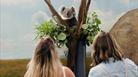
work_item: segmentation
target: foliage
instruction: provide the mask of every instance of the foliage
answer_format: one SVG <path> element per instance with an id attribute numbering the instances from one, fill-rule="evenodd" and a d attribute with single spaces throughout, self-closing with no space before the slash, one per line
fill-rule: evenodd
<path id="1" fill-rule="evenodd" d="M 100 19 L 98 19 L 98 17 L 96 13 L 97 12 L 93 12 L 93 13 L 88 15 L 86 22 L 87 23 L 82 25 L 81 35 L 85 36 L 86 38 L 86 43 L 89 47 L 90 44 L 92 44 L 94 36 L 100 31 L 101 31 L 99 27 L 99 26 L 101 23 Z"/>
<path id="2" fill-rule="evenodd" d="M 37 39 L 38 38 L 45 37 L 46 36 L 50 36 L 54 41 L 57 46 L 60 47 L 64 44 L 66 40 L 64 39 L 66 39 L 65 28 L 62 26 L 60 26 L 54 22 L 55 21 L 51 19 L 41 24 L 36 26 Z"/>
<path id="3" fill-rule="evenodd" d="M 45 22 L 41 24 L 36 26 L 36 30 L 37 38 L 40 38 L 46 36 L 50 36 L 54 41 L 57 46 L 60 47 L 66 44 L 68 40 L 67 41 L 67 37 L 70 37 L 70 35 L 68 32 L 67 34 L 66 27 L 56 23 L 53 19 L 49 19 L 51 20 L 48 20 Z M 99 25 L 101 24 L 101 21 L 99 20 L 97 15 L 96 12 L 92 12 L 94 13 L 88 15 L 86 22 L 86 24 L 83 24 L 81 30 L 81 35 L 82 37 L 86 37 L 85 40 L 86 38 L 86 43 L 89 47 L 90 44 L 92 44 L 93 40 L 93 37 L 98 33 L 96 32 L 100 31 Z M 71 26 L 70 31 L 74 32 L 76 28 L 76 26 L 73 27 L 72 28 Z"/>

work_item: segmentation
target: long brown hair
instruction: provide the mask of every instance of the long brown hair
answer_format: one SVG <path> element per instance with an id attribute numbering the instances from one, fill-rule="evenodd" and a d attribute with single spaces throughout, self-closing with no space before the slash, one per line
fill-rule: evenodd
<path id="1" fill-rule="evenodd" d="M 59 77 L 59 74 L 62 74 L 62 65 L 59 60 L 57 53 L 55 50 L 54 44 L 51 38 L 49 38 L 43 39 L 43 37 L 37 46 L 34 54 L 28 66 L 28 69 L 24 77 Z"/>
<path id="2" fill-rule="evenodd" d="M 102 62 L 106 63 L 109 62 L 109 58 L 112 57 L 114 58 L 114 61 L 118 60 L 122 60 L 122 51 L 117 44 L 113 38 L 109 33 L 103 32 L 99 32 L 95 38 L 93 43 L 93 47 L 94 51 L 92 54 L 92 61 L 93 61 L 92 65 L 94 66 L 100 64 Z"/>

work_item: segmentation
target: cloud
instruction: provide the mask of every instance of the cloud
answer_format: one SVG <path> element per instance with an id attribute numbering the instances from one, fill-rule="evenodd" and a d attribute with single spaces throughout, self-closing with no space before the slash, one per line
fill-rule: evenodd
<path id="1" fill-rule="evenodd" d="M 23 37 L 19 37 L 12 39 L 10 38 L 6 39 L 0 38 L 0 51 L 1 53 L 0 58 L 3 59 L 10 59 L 25 58 L 30 58 L 34 50 L 34 42 L 31 37 L 32 35 L 29 34 L 31 33 L 21 36 Z"/>
<path id="2" fill-rule="evenodd" d="M 25 34 L 18 39 L 21 39 L 21 41 L 30 39 L 30 41 L 34 39 L 35 37 L 34 38 L 34 34 L 31 30 L 30 32 Z"/>
<path id="3" fill-rule="evenodd" d="M 76 3 L 79 3 L 80 5 L 81 0 L 72 0 Z"/>
<path id="4" fill-rule="evenodd" d="M 129 4 L 131 2 L 136 1 L 138 0 L 120 0 L 121 3 L 125 4 Z"/>
<path id="5" fill-rule="evenodd" d="M 111 10 L 110 11 L 106 11 L 96 10 L 97 13 L 102 22 L 102 25 L 100 27 L 103 31 L 108 32 L 109 32 L 114 25 L 119 19 L 119 18 L 123 16 L 126 12 L 122 12 L 118 14 Z"/>
<path id="6" fill-rule="evenodd" d="M 20 49 L 27 50 L 29 49 L 30 51 L 30 47 L 32 49 L 34 45 L 35 42 L 34 37 L 35 39 L 33 32 L 29 32 L 31 33 L 27 33 L 19 37 L 13 38 L 5 38 L 7 39 L 3 38 L 0 38 L 0 49 L 5 52 L 14 51 L 19 49 L 22 50 Z"/>
<path id="7" fill-rule="evenodd" d="M 46 14 L 46 13 L 42 11 L 39 11 L 35 13 L 32 15 L 32 23 L 35 24 L 39 24 L 43 22 L 47 19 L 50 17 Z"/>
<path id="8" fill-rule="evenodd" d="M 0 38 L 0 48 L 1 50 L 0 51 L 11 51 L 17 48 L 16 47 L 16 46 L 14 41 L 10 39 L 6 39 Z"/>
<path id="9" fill-rule="evenodd" d="M 1 0 L 0 3 L 2 5 L 14 5 L 27 4 L 35 4 L 36 2 L 36 0 Z"/>
<path id="10" fill-rule="evenodd" d="M 113 11 L 106 11 L 96 10 L 97 13 L 102 22 L 101 26 L 99 27 L 104 31 L 109 32 L 109 31 L 113 25 L 114 18 L 115 14 L 114 15 Z"/>
<path id="11" fill-rule="evenodd" d="M 131 1 L 129 0 L 120 0 L 120 2 L 124 4 L 127 4 Z"/>

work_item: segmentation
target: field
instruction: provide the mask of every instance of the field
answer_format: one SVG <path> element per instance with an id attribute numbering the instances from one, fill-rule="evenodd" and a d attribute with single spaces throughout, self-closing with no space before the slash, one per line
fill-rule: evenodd
<path id="1" fill-rule="evenodd" d="M 26 70 L 26 66 L 29 60 L 27 59 L 19 59 L 15 60 L 0 60 L 0 77 L 23 77 Z M 87 59 L 86 64 L 86 69 L 87 67 L 86 72 L 88 73 L 90 66 L 89 67 L 90 63 L 90 59 Z M 66 63 L 66 60 L 64 59 L 61 60 L 65 66 Z"/>
<path id="2" fill-rule="evenodd" d="M 23 77 L 24 74 L 26 69 L 26 64 L 27 64 L 29 60 L 25 60 L 22 59 L 18 60 L 0 60 L 0 77 Z"/>

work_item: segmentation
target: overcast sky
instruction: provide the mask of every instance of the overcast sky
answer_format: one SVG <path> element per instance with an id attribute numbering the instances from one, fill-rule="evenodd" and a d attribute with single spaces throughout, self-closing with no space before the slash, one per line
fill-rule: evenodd
<path id="1" fill-rule="evenodd" d="M 46 5 L 43 0 L 0 0 L 0 59 L 6 59 L 25 58 L 30 58 L 35 48 L 36 42 L 36 40 L 34 40 L 35 36 L 35 27 L 32 25 L 40 23 L 45 20 L 49 18 L 51 14 L 50 13 Z M 119 17 L 128 11 L 133 9 L 138 8 L 138 0 L 92 0 L 90 11 L 96 11 L 99 17 L 102 21 L 102 23 L 101 28 L 106 31 L 108 32 Z M 52 3 L 56 9 L 57 11 L 62 6 L 74 6 L 77 11 L 80 3 L 80 0 L 52 0 Z"/>

